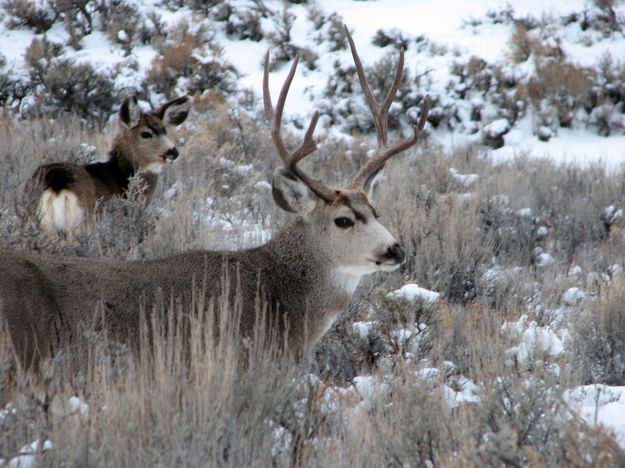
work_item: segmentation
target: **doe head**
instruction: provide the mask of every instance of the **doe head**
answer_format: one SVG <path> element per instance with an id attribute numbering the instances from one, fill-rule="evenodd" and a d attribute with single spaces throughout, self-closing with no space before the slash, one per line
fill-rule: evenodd
<path id="1" fill-rule="evenodd" d="M 190 111 L 191 101 L 189 97 L 185 96 L 169 101 L 158 108 L 148 113 L 141 112 L 135 96 L 130 96 L 122 102 L 119 111 L 120 132 L 117 137 L 117 141 L 129 159 L 135 170 L 159 174 L 163 165 L 174 161 L 179 155 L 179 151 L 167 134 L 167 128 L 180 125 L 185 121 Z"/>
<path id="2" fill-rule="evenodd" d="M 403 51 L 401 51 L 393 83 L 384 100 L 380 104 L 374 98 L 365 77 L 362 65 L 349 31 L 345 28 L 360 83 L 372 114 L 376 130 L 378 145 L 376 153 L 358 172 L 347 188 L 338 190 L 330 188 L 321 181 L 311 178 L 298 167 L 297 163 L 317 149 L 313 134 L 320 114 L 316 111 L 313 116 L 300 147 L 292 151 L 287 150 L 281 135 L 281 121 L 287 94 L 295 73 L 299 56 L 294 61 L 281 90 L 275 110 L 272 103 L 268 83 L 268 53 L 265 59 L 263 90 L 265 113 L 270 123 L 272 140 L 285 166 L 275 170 L 272 183 L 272 192 L 276 204 L 285 211 L 298 214 L 307 225 L 308 240 L 313 244 L 317 255 L 342 270 L 355 275 L 360 275 L 381 271 L 390 271 L 399 267 L 405 260 L 405 252 L 397 241 L 379 221 L 377 212 L 369 201 L 367 193 L 375 177 L 383 168 L 387 160 L 416 144 L 426 122 L 430 98 L 425 99 L 419 122 L 415 125 L 411 136 L 391 145 L 388 144 L 388 112 L 398 88 L 403 68 Z"/>

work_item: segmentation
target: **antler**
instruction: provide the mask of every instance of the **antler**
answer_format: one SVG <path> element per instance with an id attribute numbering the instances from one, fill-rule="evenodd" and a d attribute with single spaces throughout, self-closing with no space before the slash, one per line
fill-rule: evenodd
<path id="1" fill-rule="evenodd" d="M 400 49 L 398 64 L 394 80 L 390 89 L 381 104 L 376 101 L 366 80 L 363 68 L 352 37 L 347 27 L 344 26 L 351 50 L 360 84 L 373 117 L 377 137 L 378 147 L 376 154 L 360 169 L 350 184 L 351 189 L 364 188 L 369 180 L 373 178 L 383 167 L 387 160 L 399 153 L 416 144 L 425 125 L 429 109 L 429 96 L 425 97 L 421 114 L 418 124 L 414 126 L 414 131 L 412 136 L 398 142 L 388 147 L 388 113 L 393 100 L 397 92 L 401 78 L 404 60 L 403 49 Z"/>
<path id="2" fill-rule="evenodd" d="M 314 131 L 319 118 L 319 112 L 315 111 L 300 147 L 290 154 L 287 149 L 281 135 L 281 125 L 282 115 L 287 95 L 299 61 L 299 54 L 295 59 L 284 83 L 280 93 L 275 111 L 272 105 L 268 82 L 269 68 L 269 52 L 267 52 L 264 63 L 263 94 L 265 114 L 270 124 L 272 139 L 277 150 L 286 167 L 290 171 L 310 188 L 316 195 L 329 202 L 333 202 L 336 198 L 336 192 L 318 180 L 309 177 L 297 166 L 298 162 L 315 151 L 317 147 L 313 137 Z"/>

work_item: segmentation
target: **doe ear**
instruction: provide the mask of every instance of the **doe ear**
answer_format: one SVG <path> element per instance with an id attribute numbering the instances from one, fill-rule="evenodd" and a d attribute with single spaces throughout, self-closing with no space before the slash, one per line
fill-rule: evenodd
<path id="1" fill-rule="evenodd" d="M 191 106 L 191 100 L 187 95 L 168 102 L 164 104 L 153 112 L 153 114 L 161 119 L 165 127 L 173 126 L 177 126 L 183 123 L 188 116 Z"/>
<path id="2" fill-rule="evenodd" d="M 274 200 L 279 207 L 288 212 L 304 215 L 310 212 L 315 208 L 316 202 L 316 195 L 298 178 L 290 171 L 285 168 L 278 168 L 274 173 L 272 183 L 272 193 Z"/>
<path id="3" fill-rule="evenodd" d="M 126 98 L 122 103 L 119 110 L 119 120 L 122 125 L 128 128 L 132 128 L 138 124 L 140 117 L 141 113 L 138 104 L 136 96 L 133 95 Z"/>

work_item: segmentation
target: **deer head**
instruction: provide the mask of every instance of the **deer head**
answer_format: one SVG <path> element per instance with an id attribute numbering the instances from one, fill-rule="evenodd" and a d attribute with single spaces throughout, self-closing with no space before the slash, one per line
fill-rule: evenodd
<path id="1" fill-rule="evenodd" d="M 361 168 L 348 186 L 343 189 L 334 189 L 304 173 L 297 163 L 317 149 L 313 135 L 320 113 L 314 113 L 301 145 L 291 152 L 287 149 L 281 135 L 281 121 L 286 98 L 297 67 L 299 56 L 294 60 L 280 93 L 275 110 L 269 93 L 268 76 L 268 53 L 265 58 L 263 92 L 265 114 L 270 124 L 272 139 L 284 166 L 275 170 L 272 186 L 273 197 L 278 206 L 288 212 L 300 215 L 302 222 L 307 224 L 308 241 L 315 246 L 315 255 L 325 260 L 343 274 L 359 278 L 363 275 L 377 271 L 391 271 L 399 267 L 405 259 L 404 251 L 397 241 L 378 220 L 378 214 L 368 199 L 367 190 L 373 179 L 382 169 L 388 160 L 416 143 L 425 124 L 428 112 L 429 98 L 425 99 L 420 119 L 411 136 L 391 145 L 388 144 L 388 112 L 398 88 L 403 68 L 403 50 L 400 51 L 399 62 L 391 88 L 382 102 L 378 103 L 374 97 L 366 80 L 361 62 L 349 31 L 345 28 L 361 86 L 374 120 L 378 145 L 375 155 Z"/>
<path id="2" fill-rule="evenodd" d="M 124 153 L 130 156 L 132 165 L 135 170 L 156 173 L 160 173 L 162 166 L 175 160 L 179 154 L 178 150 L 167 134 L 168 127 L 181 125 L 186 119 L 191 107 L 190 97 L 184 96 L 170 101 L 149 113 L 144 113 L 139 109 L 136 97 L 132 96 L 125 99 L 120 107 L 119 116 L 120 132 L 116 138 L 116 146 L 120 147 Z"/>

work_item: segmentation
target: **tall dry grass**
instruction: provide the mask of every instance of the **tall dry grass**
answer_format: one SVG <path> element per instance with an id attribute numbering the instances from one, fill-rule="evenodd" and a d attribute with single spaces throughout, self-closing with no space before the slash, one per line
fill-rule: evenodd
<path id="1" fill-rule="evenodd" d="M 483 465 L 558 465 L 592 463 L 602 466 L 622 463 L 622 452 L 609 432 L 589 426 L 563 403 L 562 390 L 586 382 L 607 382 L 596 366 L 603 365 L 615 383 L 624 357 L 617 353 L 606 354 L 606 345 L 619 342 L 618 326 L 622 318 L 615 272 L 622 268 L 625 249 L 618 219 L 606 224 L 604 209 L 625 199 L 622 171 L 606 173 L 598 168 L 561 167 L 545 160 L 523 158 L 495 167 L 478 148 L 465 147 L 448 154 L 428 141 L 390 163 L 373 197 L 382 221 L 407 249 L 408 261 L 400 271 L 365 278 L 339 322 L 307 357 L 297 364 L 281 356 L 271 344 L 245 341 L 229 330 L 234 312 L 223 305 L 195 304 L 188 311 L 165 306 L 160 322 L 146 324 L 146 338 L 137 352 L 97 337 L 79 372 L 61 373 L 53 360 L 40 380 L 17 372 L 6 335 L 2 335 L 0 366 L 3 398 L 11 398 L 13 407 L 0 418 L 0 458 L 11 459 L 30 441 L 50 439 L 55 447 L 37 454 L 43 465 L 131 466 L 136 465 L 174 466 Z M 81 143 L 92 144 L 103 157 L 113 132 L 93 133 L 76 122 L 0 120 L 0 244 L 5 248 L 55 254 L 122 258 L 148 258 L 196 248 L 240 248 L 260 243 L 288 219 L 274 205 L 266 185 L 278 163 L 264 125 L 211 102 L 203 113 L 194 115 L 177 134 L 181 156 L 160 178 L 155 196 L 146 211 L 133 196 L 111 202 L 94 230 L 71 245 L 61 239 L 43 237 L 23 216 L 23 184 L 39 163 L 82 156 Z M 572 340 L 558 357 L 536 350 L 529 365 L 509 355 L 519 339 L 502 332 L 506 322 L 515 322 L 523 314 L 540 325 L 572 328 Z M 350 143 L 325 140 L 306 168 L 337 186 L 349 180 L 366 157 L 367 139 L 357 137 Z M 435 305 L 391 304 L 385 293 L 411 281 L 443 294 Z M 481 400 L 456 406 L 449 398 L 451 390 L 460 392 L 468 379 L 476 385 Z M 588 299 L 562 315 L 562 293 L 572 285 L 582 288 Z M 464 174 L 479 173 L 479 182 L 467 189 L 452 176 L 451 167 Z M 221 339 L 215 344 L 212 322 L 199 318 L 214 314 L 223 318 Z M 68 401 L 76 393 L 90 406 L 83 416 Z M 365 338 L 352 328 L 355 320 L 372 324 Z M 169 319 L 185 314 L 187 326 L 178 330 Z M 413 332 L 409 340 L 398 340 L 397 329 Z"/>

